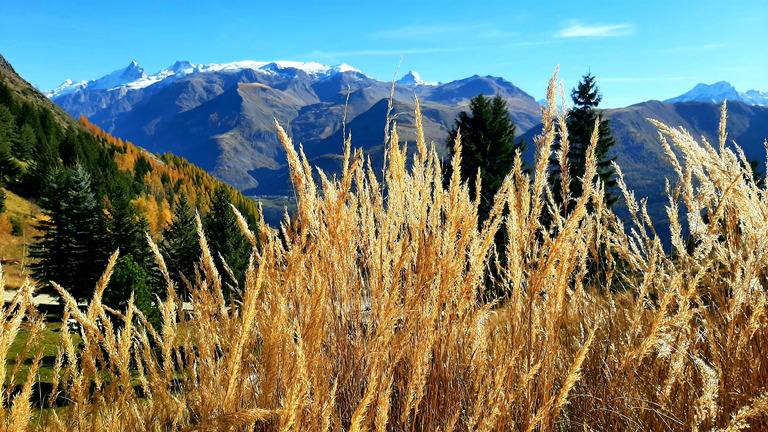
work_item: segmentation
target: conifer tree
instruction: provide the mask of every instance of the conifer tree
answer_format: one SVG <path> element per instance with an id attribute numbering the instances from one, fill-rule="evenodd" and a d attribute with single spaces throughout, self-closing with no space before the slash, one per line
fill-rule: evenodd
<path id="1" fill-rule="evenodd" d="M 20 129 L 17 137 L 13 144 L 12 149 L 15 156 L 18 160 L 29 161 L 34 150 L 37 139 L 36 138 L 34 130 L 29 124 L 24 124 Z"/>
<path id="2" fill-rule="evenodd" d="M 164 239 L 163 246 L 170 275 L 181 292 L 186 294 L 186 287 L 181 278 L 182 274 L 189 282 L 194 282 L 195 268 L 201 257 L 201 251 L 196 227 L 195 216 L 186 195 L 180 193 L 174 207 L 174 214 L 172 222 L 164 231 L 163 235 Z"/>
<path id="3" fill-rule="evenodd" d="M 0 140 L 0 183 L 5 184 L 9 184 L 17 180 L 18 176 L 22 174 L 23 170 L 18 161 L 13 157 L 10 146 L 10 142 Z"/>
<path id="4" fill-rule="evenodd" d="M 231 207 L 232 195 L 228 187 L 219 184 L 215 190 L 210 212 L 205 217 L 204 226 L 209 245 L 216 264 L 224 276 L 225 273 L 219 256 L 223 257 L 235 276 L 237 284 L 242 282 L 251 252 L 251 246 L 243 234 L 237 222 L 235 214 Z"/>
<path id="5" fill-rule="evenodd" d="M 129 200 L 130 191 L 126 189 L 114 194 L 107 204 L 107 223 L 109 231 L 108 241 L 111 251 L 119 249 L 122 256 L 130 256 L 132 262 L 143 267 L 144 275 L 141 282 L 152 295 L 153 302 L 155 294 L 161 294 L 165 285 L 162 275 L 157 264 L 153 253 L 146 238 L 146 234 L 149 230 L 149 223 L 144 215 L 135 208 Z M 126 301 L 131 292 L 141 287 L 125 286 L 120 297 L 114 297 L 117 302 L 113 305 L 105 300 L 110 306 L 119 306 L 119 302 Z"/>
<path id="6" fill-rule="evenodd" d="M 112 250 L 120 249 L 122 255 L 132 254 L 135 260 L 143 261 L 145 257 L 153 262 L 152 253 L 146 238 L 145 233 L 148 229 L 148 223 L 145 217 L 138 212 L 131 204 L 127 193 L 114 195 L 107 205 L 108 216 L 109 236 L 109 242 Z"/>
<path id="7" fill-rule="evenodd" d="M 566 211 L 570 211 L 575 200 L 582 195 L 583 191 L 582 181 L 585 174 L 587 150 L 590 144 L 596 122 L 599 121 L 598 132 L 598 140 L 595 150 L 595 154 L 597 161 L 597 177 L 603 182 L 605 189 L 605 202 L 608 207 L 612 207 L 618 199 L 615 189 L 616 181 L 614 177 L 615 171 L 612 166 L 613 158 L 607 157 L 609 151 L 615 142 L 611 134 L 610 121 L 604 118 L 596 110 L 602 98 L 595 81 L 595 75 L 587 73 L 572 91 L 571 96 L 575 107 L 569 111 L 567 121 L 569 140 L 569 147 L 567 155 L 570 180 L 568 194 L 570 199 L 566 206 Z M 558 201 L 564 200 L 561 179 L 561 169 L 559 161 L 553 160 L 551 165 L 553 192 Z"/>
<path id="8" fill-rule="evenodd" d="M 524 141 L 515 142 L 516 127 L 510 116 L 505 100 L 499 94 L 490 99 L 481 94 L 470 100 L 470 113 L 463 111 L 458 116 L 446 142 L 451 159 L 453 155 L 456 136 L 460 133 L 463 148 L 461 170 L 462 179 L 468 181 L 471 195 L 475 196 L 475 179 L 479 169 L 481 173 L 481 196 L 479 212 L 481 222 L 487 218 L 495 196 L 507 174 L 512 170 L 517 152 L 522 153 L 526 147 Z M 450 179 L 450 171 L 446 174 Z"/>
<path id="9" fill-rule="evenodd" d="M 71 170 L 54 170 L 47 178 L 46 187 L 41 195 L 40 204 L 46 217 L 40 220 L 36 227 L 43 234 L 35 238 L 39 241 L 31 246 L 30 256 L 38 260 L 31 265 L 36 280 L 47 286 L 50 281 L 55 281 L 68 290 L 77 300 L 90 298 L 107 260 L 109 252 L 105 250 L 105 227 L 102 208 L 91 190 L 90 177 L 81 165 L 77 165 Z"/>
<path id="10" fill-rule="evenodd" d="M 118 310 L 124 310 L 133 292 L 134 298 L 134 305 L 143 312 L 155 328 L 160 328 L 161 321 L 159 309 L 156 305 L 155 289 L 150 284 L 151 277 L 145 267 L 134 259 L 132 254 L 121 255 L 115 265 L 112 278 L 103 298 L 104 303 Z"/>
<path id="11" fill-rule="evenodd" d="M 15 118 L 10 109 L 5 106 L 0 105 L 0 142 L 6 142 L 11 143 L 15 138 Z"/>
<path id="12" fill-rule="evenodd" d="M 27 168 L 23 182 L 25 191 L 29 196 L 36 197 L 40 195 L 48 186 L 48 176 L 55 172 L 61 171 L 63 167 L 59 158 L 59 154 L 55 144 L 51 143 L 48 139 L 43 139 L 33 157 L 33 160 Z"/>

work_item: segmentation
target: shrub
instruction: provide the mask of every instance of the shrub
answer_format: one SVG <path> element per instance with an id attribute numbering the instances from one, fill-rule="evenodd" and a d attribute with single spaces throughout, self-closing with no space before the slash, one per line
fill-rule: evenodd
<path id="1" fill-rule="evenodd" d="M 18 217 L 14 216 L 10 216 L 9 219 L 11 226 L 11 235 L 19 237 L 23 235 L 23 231 L 22 220 Z"/>

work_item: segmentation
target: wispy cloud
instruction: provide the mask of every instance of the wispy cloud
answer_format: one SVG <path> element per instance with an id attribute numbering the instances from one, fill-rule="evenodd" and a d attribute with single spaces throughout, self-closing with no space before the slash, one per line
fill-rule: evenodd
<path id="1" fill-rule="evenodd" d="M 443 24 L 438 25 L 413 25 L 384 30 L 370 34 L 370 37 L 378 39 L 402 39 L 406 38 L 434 36 L 459 33 L 469 31 L 493 31 L 481 25 L 466 25 L 462 26 Z"/>
<path id="2" fill-rule="evenodd" d="M 583 25 L 575 21 L 571 21 L 568 27 L 564 28 L 554 35 L 555 37 L 562 38 L 597 37 L 607 37 L 626 36 L 634 33 L 634 26 L 627 24 L 605 25 Z"/>
<path id="3" fill-rule="evenodd" d="M 504 44 L 499 47 L 506 48 L 521 47 L 532 46 L 536 46 L 545 45 L 550 43 L 550 41 L 525 41 L 521 42 L 516 42 Z"/>
<path id="4" fill-rule="evenodd" d="M 470 51 L 485 49 L 503 49 L 520 47 L 544 45 L 550 43 L 549 41 L 524 41 L 494 45 L 483 44 L 483 45 L 452 46 L 425 48 L 386 49 L 368 49 L 344 51 L 329 51 L 315 50 L 305 54 L 301 59 L 310 58 L 315 58 L 336 59 L 350 57 L 377 56 L 387 56 L 400 55 L 421 54 L 444 53 Z"/>
<path id="5" fill-rule="evenodd" d="M 689 77 L 608 77 L 606 78 L 599 78 L 600 81 L 605 82 L 653 82 L 672 81 L 676 81 L 690 79 Z"/>
<path id="6" fill-rule="evenodd" d="M 468 48 L 456 47 L 446 47 L 444 48 L 412 48 L 399 50 L 395 49 L 389 49 L 381 50 L 374 49 L 343 51 L 322 51 L 316 50 L 308 53 L 305 57 L 312 58 L 339 58 L 350 57 L 373 56 L 387 56 L 413 54 L 424 54 L 446 52 L 466 50 Z"/>
<path id="7" fill-rule="evenodd" d="M 707 44 L 697 45 L 672 47 L 662 48 L 654 51 L 663 52 L 677 52 L 696 51 L 711 50 L 726 47 L 728 46 L 728 44 L 722 43 L 709 43 Z"/>

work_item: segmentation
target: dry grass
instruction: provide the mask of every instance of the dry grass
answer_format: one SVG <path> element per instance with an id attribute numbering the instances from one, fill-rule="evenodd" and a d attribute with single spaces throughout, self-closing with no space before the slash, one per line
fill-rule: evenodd
<path id="1" fill-rule="evenodd" d="M 40 208 L 10 191 L 5 190 L 7 198 L 6 205 L 6 211 L 0 217 L 0 259 L 12 260 L 4 266 L 6 285 L 6 289 L 16 289 L 22 286 L 26 278 L 30 276 L 28 267 L 29 261 L 27 254 L 27 245 L 33 242 L 35 236 L 41 234 L 34 227 L 35 219 L 42 214 Z M 21 223 L 22 235 L 12 235 L 12 229 L 11 218 L 14 218 Z"/>
<path id="2" fill-rule="evenodd" d="M 113 257 L 87 311 L 81 313 L 63 288 L 68 313 L 81 324 L 81 347 L 63 325 L 53 392 L 70 401 L 66 409 L 44 411 L 36 427 L 52 430 L 256 430 L 351 430 L 401 431 L 424 430 L 733 430 L 768 427 L 766 288 L 768 209 L 765 193 L 746 180 L 742 155 L 726 149 L 724 129 L 719 147 L 698 144 L 684 132 L 658 124 L 680 179 L 670 186 L 674 255 L 665 255 L 643 209 L 629 191 L 624 191 L 636 225 L 629 236 L 610 210 L 599 206 L 588 212 L 587 201 L 601 202 L 602 190 L 590 181 L 568 217 L 556 216 L 547 229 L 539 223 L 543 211 L 560 216 L 547 183 L 547 166 L 558 123 L 564 132 L 564 116 L 555 109 L 555 76 L 550 83 L 534 173 L 529 177 L 517 164 L 504 183 L 487 222 L 478 230 L 477 207 L 457 174 L 444 186 L 439 159 L 418 128 L 417 152 L 411 165 L 403 147 L 389 145 L 382 179 L 347 142 L 342 175 L 315 184 L 307 161 L 278 125 L 299 200 L 297 216 L 276 235 L 263 224 L 256 234 L 241 226 L 255 247 L 238 302 L 223 298 L 221 270 L 215 267 L 198 220 L 203 255 L 197 285 L 190 287 L 195 312 L 185 317 L 173 283 L 160 307 L 164 324 L 155 330 L 135 307 L 113 312 L 100 303 L 117 255 Z M 0 312 L 0 360 L 4 357 L 20 326 L 42 327 L 42 321 L 29 306 L 29 287 Z M 3 388 L 0 423 L 9 431 L 25 430 L 31 414 L 28 380 L 18 397 Z M 489 283 L 486 274 L 494 262 L 494 237 L 498 229 L 507 230 L 506 264 Z M 677 225 L 678 201 L 684 203 L 693 236 L 686 244 Z M 497 302 L 482 302 L 487 283 L 498 284 L 507 295 Z M 607 287 L 619 279 L 628 289 L 615 295 Z M 594 178 L 594 154 L 590 150 L 586 178 Z M 673 145 L 685 154 L 685 164 L 674 160 Z M 459 166 L 461 144 L 457 141 L 454 168 Z M 34 343 L 23 357 L 35 355 Z M 390 142 L 398 143 L 395 127 Z"/>

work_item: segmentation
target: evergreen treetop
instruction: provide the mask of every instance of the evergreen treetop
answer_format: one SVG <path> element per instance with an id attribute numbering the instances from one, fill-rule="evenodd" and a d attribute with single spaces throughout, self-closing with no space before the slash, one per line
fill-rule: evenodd
<path id="1" fill-rule="evenodd" d="M 505 100 L 499 95 L 489 99 L 482 94 L 470 99 L 470 112 L 462 111 L 456 120 L 446 141 L 450 157 L 454 155 L 454 145 L 457 135 L 461 134 L 462 152 L 461 177 L 468 182 L 471 195 L 475 195 L 475 179 L 479 169 L 481 178 L 480 221 L 487 219 L 495 195 L 507 174 L 512 170 L 517 152 L 523 152 L 527 146 L 521 141 L 515 143 L 516 127 L 510 116 Z M 450 171 L 446 175 L 450 178 Z"/>
<path id="2" fill-rule="evenodd" d="M 46 185 L 41 195 L 40 203 L 46 217 L 40 220 L 36 228 L 42 231 L 42 235 L 37 237 L 38 242 L 30 246 L 30 256 L 38 259 L 31 266 L 35 279 L 44 285 L 48 285 L 49 281 L 55 281 L 68 290 L 77 300 L 90 298 L 107 260 L 109 251 L 105 250 L 105 237 L 106 231 L 102 208 L 92 191 L 89 174 L 78 164 L 74 168 L 55 170 L 48 175 Z"/>
<path id="3" fill-rule="evenodd" d="M 598 139 L 595 149 L 595 154 L 597 161 L 597 177 L 603 182 L 605 189 L 605 202 L 608 207 L 612 207 L 618 199 L 615 189 L 616 181 L 612 164 L 615 158 L 608 158 L 608 153 L 615 143 L 610 127 L 610 120 L 603 118 L 601 113 L 597 112 L 596 108 L 602 99 L 593 74 L 587 73 L 572 91 L 571 97 L 575 106 L 568 113 L 567 121 L 569 144 L 567 156 L 570 182 L 568 186 L 568 202 L 566 202 L 566 212 L 570 210 L 576 199 L 582 195 L 583 189 L 582 181 L 585 174 L 587 152 L 596 123 L 598 124 Z M 558 201 L 564 200 L 561 179 L 561 168 L 559 161 L 553 160 L 551 164 L 553 193 Z"/>
<path id="4" fill-rule="evenodd" d="M 201 257 L 201 253 L 194 212 L 185 195 L 179 195 L 174 207 L 174 216 L 172 222 L 164 231 L 163 235 L 164 239 L 163 246 L 170 275 L 176 284 L 178 289 L 186 296 L 186 287 L 181 276 L 193 283 L 195 278 L 195 269 Z"/>
<path id="5" fill-rule="evenodd" d="M 231 282 L 242 283 L 251 253 L 251 245 L 243 234 L 237 222 L 237 218 L 231 206 L 232 196 L 230 188 L 220 184 L 215 189 L 213 201 L 209 212 L 204 219 L 205 232 L 215 263 L 220 270 L 224 269 L 221 257 L 231 269 L 236 280 Z"/>

